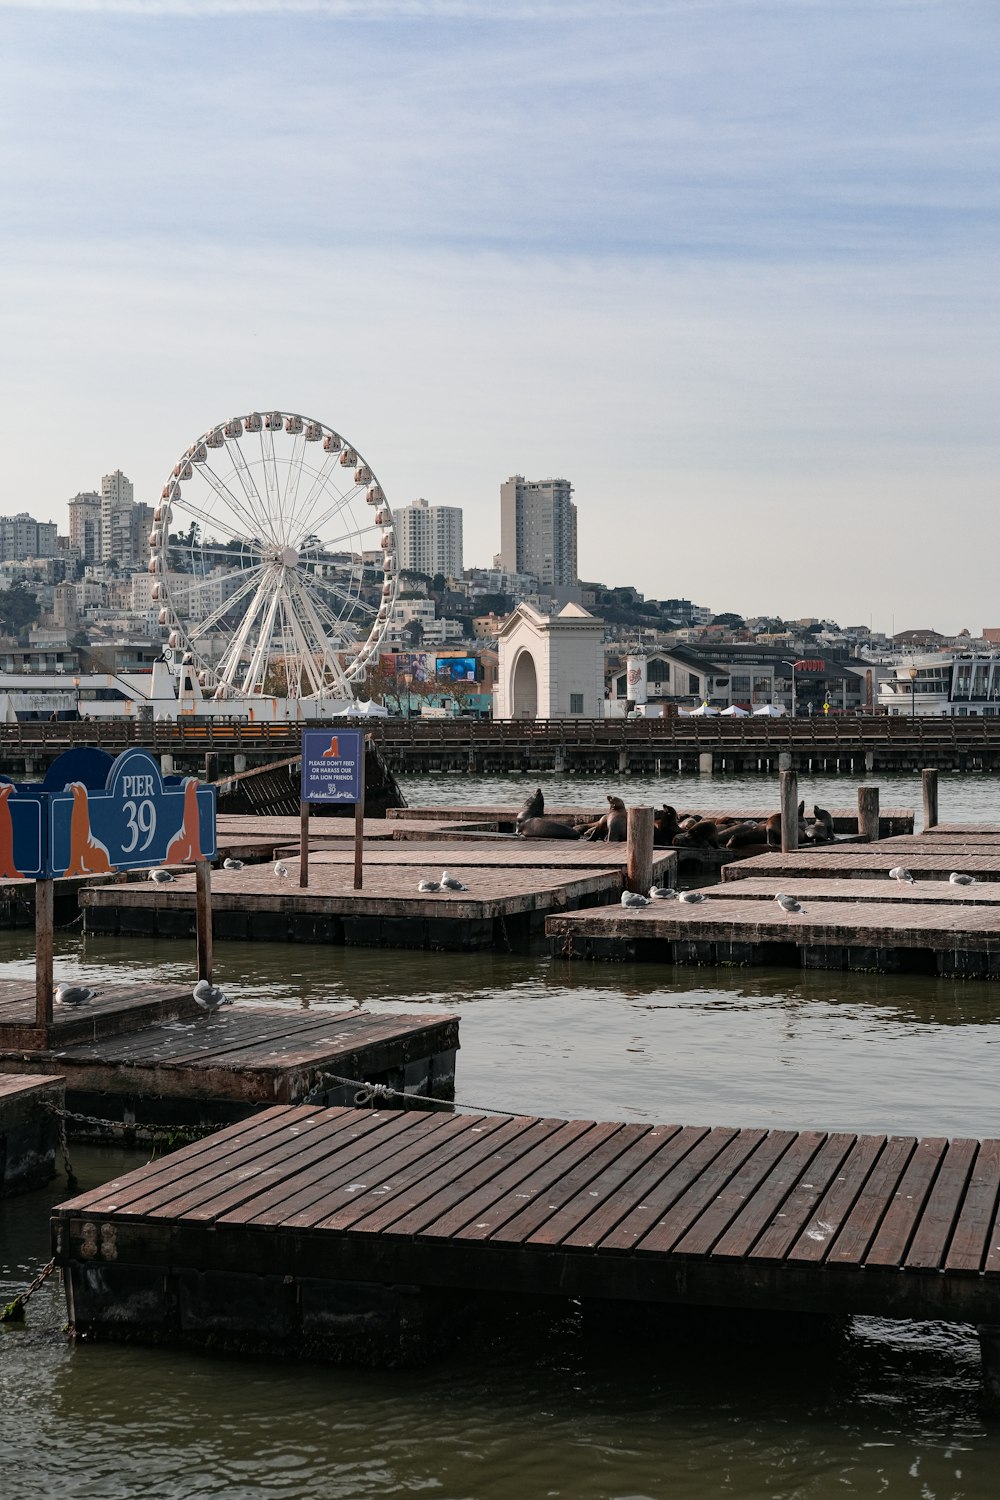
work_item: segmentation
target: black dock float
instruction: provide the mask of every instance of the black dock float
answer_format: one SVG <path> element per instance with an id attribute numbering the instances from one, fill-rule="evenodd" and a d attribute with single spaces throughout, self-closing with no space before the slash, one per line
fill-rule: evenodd
<path id="1" fill-rule="evenodd" d="M 57 1112 L 65 1107 L 65 1090 L 62 1077 L 29 1074 L 18 1077 L 0 1076 L 0 1198 L 44 1186 L 54 1177 L 59 1131 Z"/>
<path id="2" fill-rule="evenodd" d="M 409 1362 L 424 1357 L 443 1328 L 480 1297 L 569 1299 L 650 1307 L 746 1309 L 749 1313 L 841 1318 L 855 1314 L 980 1324 L 988 1391 L 997 1394 L 997 1324 L 1000 1320 L 1000 1141 L 747 1128 L 608 1123 L 550 1118 L 404 1115 L 355 1110 L 277 1107 L 56 1207 L 52 1217 L 53 1255 L 64 1272 L 70 1324 L 78 1336 L 373 1364 Z"/>

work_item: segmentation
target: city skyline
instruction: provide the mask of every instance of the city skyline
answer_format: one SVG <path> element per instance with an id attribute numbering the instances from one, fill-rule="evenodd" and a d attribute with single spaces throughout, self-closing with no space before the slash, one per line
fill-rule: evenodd
<path id="1" fill-rule="evenodd" d="M 118 467 L 134 481 L 136 499 L 153 502 L 178 456 L 210 424 L 269 402 L 336 425 L 371 463 L 395 510 L 420 496 L 464 510 L 466 562 L 487 565 L 500 544 L 495 488 L 507 474 L 571 475 L 579 509 L 579 575 L 712 602 L 726 610 L 974 631 L 995 623 L 990 534 L 996 491 L 997 399 L 995 14 L 984 5 L 784 3 L 598 7 L 590 3 L 521 5 L 498 18 L 491 4 L 87 3 L 0 0 L 0 64 L 8 167 L 0 184 L 7 297 L 0 316 L 11 445 L 0 508 L 64 522 L 68 499 Z M 938 533 L 953 518 L 975 545 L 949 549 Z"/>

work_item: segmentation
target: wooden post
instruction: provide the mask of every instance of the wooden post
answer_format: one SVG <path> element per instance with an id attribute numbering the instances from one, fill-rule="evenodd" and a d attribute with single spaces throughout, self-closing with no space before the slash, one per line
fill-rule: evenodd
<path id="1" fill-rule="evenodd" d="M 53 1020 L 54 909 L 54 881 L 50 879 L 40 879 L 35 882 L 36 995 L 36 1009 L 35 1024 L 38 1029 L 51 1027 Z"/>
<path id="2" fill-rule="evenodd" d="M 924 832 L 936 826 L 939 820 L 938 813 L 938 772 L 936 768 L 924 768 L 922 772 L 923 804 L 923 826 Z"/>
<path id="3" fill-rule="evenodd" d="M 306 801 L 300 801 L 300 863 L 299 882 L 300 888 L 308 888 L 309 821 L 310 815 L 310 803 Z"/>
<path id="4" fill-rule="evenodd" d="M 629 807 L 627 811 L 627 853 L 626 884 L 629 891 L 647 894 L 653 882 L 654 809 L 650 807 Z"/>
<path id="5" fill-rule="evenodd" d="M 799 818 L 798 811 L 797 773 L 792 770 L 783 770 L 779 773 L 780 787 L 781 838 L 781 848 L 783 853 L 796 851 L 798 847 Z"/>
<path id="6" fill-rule="evenodd" d="M 868 842 L 878 840 L 880 830 L 880 795 L 878 786 L 866 786 L 858 788 L 858 831 L 861 838 Z"/>
<path id="7" fill-rule="evenodd" d="M 199 860 L 196 864 L 196 927 L 197 975 L 199 980 L 204 979 L 211 983 L 213 963 L 212 942 L 211 867 L 207 860 Z"/>
<path id="8" fill-rule="evenodd" d="M 365 802 L 365 767 L 367 739 L 363 737 L 361 743 L 361 751 L 359 759 L 359 799 L 355 806 L 354 878 L 354 890 L 363 889 L 363 845 Z"/>

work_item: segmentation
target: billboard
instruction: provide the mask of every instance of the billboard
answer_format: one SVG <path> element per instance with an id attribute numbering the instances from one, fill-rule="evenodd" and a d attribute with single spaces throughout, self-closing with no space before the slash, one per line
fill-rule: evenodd
<path id="1" fill-rule="evenodd" d="M 436 657 L 436 675 L 439 680 L 445 682 L 475 682 L 477 663 L 475 657 Z"/>

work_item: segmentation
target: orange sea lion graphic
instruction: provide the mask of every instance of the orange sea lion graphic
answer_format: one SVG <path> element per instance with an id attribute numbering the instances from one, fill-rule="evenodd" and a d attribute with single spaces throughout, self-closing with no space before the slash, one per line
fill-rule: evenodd
<path id="1" fill-rule="evenodd" d="M 113 873 L 116 867 L 111 863 L 107 849 L 91 832 L 88 795 L 86 787 L 80 782 L 70 783 L 69 789 L 73 798 L 70 827 L 70 860 L 64 873 L 67 877 Z"/>
<path id="2" fill-rule="evenodd" d="M 184 863 L 206 859 L 200 848 L 200 826 L 197 799 L 198 780 L 192 777 L 184 780 L 184 808 L 181 828 L 168 844 L 164 860 L 165 865 Z"/>
<path id="3" fill-rule="evenodd" d="M 7 801 L 14 790 L 10 784 L 0 787 L 0 877 L 13 877 L 20 878 L 21 873 L 15 865 L 13 847 L 13 828 L 11 812 Z"/>
<path id="4" fill-rule="evenodd" d="M 332 736 L 329 748 L 323 752 L 321 758 L 339 758 L 338 736 Z"/>

